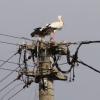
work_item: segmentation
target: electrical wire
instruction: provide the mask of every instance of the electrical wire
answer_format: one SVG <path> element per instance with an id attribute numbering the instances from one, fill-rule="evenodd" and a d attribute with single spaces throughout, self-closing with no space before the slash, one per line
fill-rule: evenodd
<path id="1" fill-rule="evenodd" d="M 76 62 L 77 62 L 93 70 L 99 73 L 100 73 L 100 71 L 87 64 L 82 61 L 77 60 Z M 68 63 L 61 63 L 63 64 L 58 64 L 60 65 L 64 65 Z M 69 72 L 69 71 L 68 70 L 68 72 Z"/>
<path id="2" fill-rule="evenodd" d="M 78 61 L 77 59 L 77 62 L 93 70 L 96 72 L 100 73 L 100 71 L 91 66 L 87 64 L 82 61 Z"/>
<path id="3" fill-rule="evenodd" d="M 8 61 L 7 61 L 0 59 L 0 62 L 6 62 L 12 64 L 19 65 L 19 63 Z"/>
<path id="4" fill-rule="evenodd" d="M 5 89 L 16 81 L 16 79 L 14 80 L 9 83 L 4 87 L 1 89 L 0 88 L 0 93 Z"/>
<path id="5" fill-rule="evenodd" d="M 100 40 L 96 40 L 98 41 L 82 41 L 79 43 L 85 44 L 96 43 L 100 43 Z"/>
<path id="6" fill-rule="evenodd" d="M 15 70 L 4 68 L 0 68 L 2 70 L 13 71 L 17 72 L 17 70 Z"/>
<path id="7" fill-rule="evenodd" d="M 20 83 L 16 85 L 4 94 L 0 99 L 1 100 L 2 100 L 11 92 L 18 87 L 24 83 Z"/>
<path id="8" fill-rule="evenodd" d="M 19 65 L 18 63 L 19 67 L 19 68 L 23 69 L 21 67 L 21 58 L 22 48 L 21 50 L 19 45 Z"/>
<path id="9" fill-rule="evenodd" d="M 8 42 L 2 41 L 0 41 L 0 43 L 12 45 L 17 46 L 21 45 L 19 44 L 15 43 L 17 44 Z"/>
<path id="10" fill-rule="evenodd" d="M 0 66 L 1 67 L 5 64 L 7 63 L 5 62 L 7 62 L 17 54 L 19 52 L 15 53 L 9 57 L 6 61 L 2 63 Z"/>
<path id="11" fill-rule="evenodd" d="M 18 65 L 20 64 L 15 62 L 9 61 L 7 61 L 0 59 L 0 62 L 4 62 L 12 64 Z M 26 66 L 33 67 L 32 65 L 28 65 Z M 20 66 L 24 64 L 23 63 L 21 64 L 20 65 Z M 4 69 L 2 68 L 0 68 L 0 69 Z M 8 69 L 9 71 L 11 70 L 9 69 Z M 6 70 L 5 68 L 4 70 Z M 12 71 L 13 71 L 13 70 L 12 69 Z"/>
<path id="12" fill-rule="evenodd" d="M 69 63 L 66 62 L 64 63 L 57 64 L 60 65 L 64 65 Z"/>
<path id="13" fill-rule="evenodd" d="M 98 41 L 84 41 L 72 42 L 65 43 L 66 45 L 67 46 L 71 44 L 79 45 L 80 44 L 87 44 L 96 43 L 100 43 L 100 40 L 96 40 Z"/>
<path id="14" fill-rule="evenodd" d="M 73 57 L 71 58 L 75 57 L 76 58 L 75 61 L 91 69 L 99 73 L 100 73 L 100 71 L 91 66 L 87 64 L 82 61 L 78 61 L 78 52 L 81 46 L 84 44 L 96 43 L 100 43 L 100 41 L 82 41 L 77 48 Z"/>
<path id="15" fill-rule="evenodd" d="M 3 36 L 14 38 L 27 40 L 32 41 L 34 41 L 30 39 L 25 37 L 18 37 L 6 34 L 0 34 L 2 36 Z"/>
<path id="16" fill-rule="evenodd" d="M 23 88 L 21 89 L 14 94 L 10 97 L 7 99 L 10 100 L 23 90 L 25 89 Z"/>
<path id="17" fill-rule="evenodd" d="M 79 45 L 76 50 L 75 54 L 77 55 L 80 48 L 83 44 L 87 44 L 96 43 L 100 43 L 99 39 L 98 41 L 81 41 L 79 44 Z M 78 44 L 78 43 L 77 42 L 77 44 Z"/>
<path id="18" fill-rule="evenodd" d="M 6 75 L 3 79 L 0 80 L 0 84 L 1 83 L 5 80 L 14 73 L 12 72 L 10 72 L 10 73 Z"/>
<path id="19" fill-rule="evenodd" d="M 77 60 L 75 62 L 79 63 L 95 71 L 99 73 L 100 73 L 100 71 L 91 66 L 80 60 L 76 59 Z M 72 70 L 69 70 L 72 68 L 70 68 L 68 71 L 68 72 Z M 72 58 L 74 56 L 69 56 Z"/>
<path id="20" fill-rule="evenodd" d="M 63 43 L 67 46 L 73 44 L 73 45 L 77 45 L 81 43 L 84 44 L 96 43 L 100 43 L 100 40 L 96 40 L 98 41 L 83 41 L 73 42 Z M 10 37 L 14 38 L 27 40 L 31 41 L 35 41 L 34 40 L 24 37 L 18 37 L 6 34 L 0 34 L 2 36 Z M 18 45 L 20 44 L 15 44 L 6 42 L 0 41 L 1 43 L 5 43 L 14 45 Z"/>
<path id="21" fill-rule="evenodd" d="M 13 72 L 11 72 L 2 79 L 0 80 L 0 84 L 1 83 L 5 80 L 15 72 L 19 72 L 16 70 L 20 67 L 15 68 L 17 69 L 11 70 L 9 70 Z M 7 68 L 6 70 L 8 70 Z"/>

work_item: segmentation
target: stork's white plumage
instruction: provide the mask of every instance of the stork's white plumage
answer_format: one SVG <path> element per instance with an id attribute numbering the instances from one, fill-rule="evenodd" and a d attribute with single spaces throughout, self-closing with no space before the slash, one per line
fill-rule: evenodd
<path id="1" fill-rule="evenodd" d="M 64 24 L 62 16 L 58 16 L 58 20 L 50 24 L 49 27 L 54 28 L 56 29 L 54 30 L 59 30 L 63 28 Z"/>
<path id="2" fill-rule="evenodd" d="M 49 27 L 51 27 L 52 30 L 53 28 L 53 32 L 51 32 L 51 41 L 53 39 L 54 41 L 54 35 L 56 32 L 57 31 L 62 29 L 64 25 L 64 22 L 62 16 L 58 16 L 58 20 L 50 24 Z"/>
<path id="3" fill-rule="evenodd" d="M 54 34 L 57 30 L 61 30 L 63 28 L 64 24 L 62 16 L 58 16 L 58 20 L 54 22 L 53 22 L 50 24 L 46 24 L 46 26 L 42 27 L 40 27 L 33 30 L 35 31 L 31 33 L 32 38 L 33 36 L 37 36 L 37 35 L 41 37 L 46 37 L 44 36 L 51 35 L 53 32 Z"/>

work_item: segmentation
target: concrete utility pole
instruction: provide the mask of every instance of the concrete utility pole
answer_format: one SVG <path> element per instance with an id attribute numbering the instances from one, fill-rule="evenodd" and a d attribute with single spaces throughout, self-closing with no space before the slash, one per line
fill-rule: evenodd
<path id="1" fill-rule="evenodd" d="M 45 79 L 43 80 L 46 82 L 47 86 L 45 90 L 41 87 L 41 85 L 42 83 L 39 84 L 39 100 L 54 100 L 54 91 L 53 84 L 53 80 Z"/>
<path id="2" fill-rule="evenodd" d="M 27 87 L 33 82 L 34 82 L 38 84 L 39 84 L 39 100 L 54 100 L 54 89 L 53 84 L 55 80 L 60 80 L 65 81 L 67 80 L 67 76 L 59 70 L 59 68 L 55 65 L 58 65 L 54 63 L 57 63 L 56 59 L 56 55 L 58 54 L 63 55 L 65 54 L 66 56 L 66 50 L 62 44 L 61 45 L 59 44 L 54 43 L 56 42 L 45 41 L 45 42 L 41 40 L 42 41 L 33 42 L 33 44 L 31 45 L 22 45 L 20 49 L 23 49 L 18 51 L 20 51 L 24 50 L 25 51 L 24 54 L 24 58 L 25 66 L 26 64 L 27 66 L 27 61 L 28 61 L 26 57 L 25 58 L 26 54 L 25 55 L 26 51 L 26 50 L 31 51 L 31 56 L 33 59 L 33 63 L 34 61 L 34 56 L 37 60 L 36 59 L 37 63 L 36 64 L 37 66 L 35 71 L 31 69 L 30 69 L 26 66 L 26 67 L 21 69 L 19 72 L 18 78 L 16 79 L 21 79 L 21 76 L 23 80 L 23 75 L 27 77 L 24 79 L 28 79 L 23 82 L 25 82 L 25 86 L 23 87 Z"/>
<path id="3" fill-rule="evenodd" d="M 52 55 L 52 51 L 51 53 L 50 50 L 51 48 L 48 49 L 48 46 L 44 43 L 41 41 L 39 44 L 39 49 L 38 47 L 39 52 L 39 56 L 38 54 L 39 60 L 39 73 L 41 76 L 39 82 L 39 100 L 54 100 L 54 94 L 53 81 L 56 80 L 66 80 L 67 78 L 60 72 L 55 68 L 53 68 L 52 63 L 52 61 L 50 61 L 50 57 L 54 56 Z"/>
<path id="4" fill-rule="evenodd" d="M 39 87 L 39 100 L 54 100 L 54 92 L 53 83 L 53 79 L 48 76 L 44 77 L 42 77 L 40 78 Z M 40 51 L 39 58 L 39 69 L 41 72 L 40 71 L 41 75 L 48 74 L 48 72 L 51 68 L 52 70 L 51 66 L 52 68 L 50 60 L 50 56 L 51 54 L 45 49 L 47 49 L 44 43 L 41 42 L 39 45 L 40 46 L 40 50 L 38 51 Z"/>

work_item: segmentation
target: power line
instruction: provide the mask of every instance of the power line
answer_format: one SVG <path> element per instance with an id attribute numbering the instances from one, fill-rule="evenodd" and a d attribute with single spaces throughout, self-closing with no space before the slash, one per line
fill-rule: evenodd
<path id="1" fill-rule="evenodd" d="M 4 87 L 0 90 L 0 93 L 9 86 L 16 81 L 16 79 L 14 80 L 9 83 Z"/>
<path id="2" fill-rule="evenodd" d="M 77 62 L 93 70 L 96 72 L 100 73 L 100 71 L 95 68 L 92 66 L 91 66 L 80 60 L 76 60 L 76 62 Z M 65 63 L 57 64 L 59 65 L 63 65 L 68 64 L 66 61 Z M 66 73 L 70 72 L 72 68 L 71 68 L 67 71 L 64 72 Z M 71 57 L 72 59 L 72 56 Z"/>
<path id="3" fill-rule="evenodd" d="M 10 61 L 8 61 L 0 59 L 0 62 L 4 62 L 12 64 L 19 65 L 19 63 L 14 62 Z M 1 68 L 0 69 L 2 69 L 11 71 L 15 71 L 13 70 Z M 33 67 L 32 65 L 28 65 L 26 66 Z M 24 65 L 22 64 L 24 63 L 20 64 L 21 65 Z"/>
<path id="4" fill-rule="evenodd" d="M 17 44 L 8 42 L 2 41 L 0 41 L 0 43 L 12 45 L 17 46 L 21 45 L 19 44 L 15 43 Z"/>
<path id="5" fill-rule="evenodd" d="M 83 44 L 87 44 L 96 43 L 100 43 L 100 40 L 94 41 L 89 41 L 85 40 L 87 41 L 82 41 L 72 42 L 68 42 L 68 44 L 77 44 L 75 45 Z M 66 44 L 67 46 L 67 43 Z"/>
<path id="6" fill-rule="evenodd" d="M 0 66 L 1 67 L 5 64 L 12 58 L 19 52 L 15 53 L 8 58 L 7 60 L 3 62 Z"/>
<path id="7" fill-rule="evenodd" d="M 100 71 L 91 66 L 87 64 L 82 61 L 76 61 L 79 63 L 95 71 L 99 73 L 100 73 Z"/>
<path id="8" fill-rule="evenodd" d="M 66 46 L 74 44 L 73 45 L 83 44 L 81 45 L 85 44 L 98 43 L 100 43 L 99 39 L 98 41 L 82 41 L 74 42 L 62 43 L 66 45 Z M 19 38 L 21 37 L 18 37 L 7 35 L 0 34 L 0 35 L 7 36 L 20 39 L 24 39 L 32 41 L 35 41 L 24 37 Z M 21 44 L 7 42 L 3 41 L 0 41 L 0 43 L 8 44 L 16 46 L 19 46 Z"/>
<path id="9" fill-rule="evenodd" d="M 7 99 L 10 100 L 23 90 L 25 89 L 23 88 L 21 89 L 14 94 L 10 97 Z"/>
<path id="10" fill-rule="evenodd" d="M 16 85 L 3 95 L 0 100 L 2 100 L 11 92 L 16 88 L 23 84 L 24 83 L 20 83 Z"/>
<path id="11" fill-rule="evenodd" d="M 2 70 L 13 71 L 17 72 L 17 70 L 15 70 L 4 68 L 0 68 Z"/>
<path id="12" fill-rule="evenodd" d="M 10 72 L 9 74 L 4 77 L 4 78 L 0 80 L 0 83 L 7 79 L 9 76 L 13 74 L 13 72 Z"/>
<path id="13" fill-rule="evenodd" d="M 12 64 L 18 65 L 20 64 L 15 62 L 9 61 L 7 61 L 0 59 L 0 62 L 6 62 Z"/>
<path id="14" fill-rule="evenodd" d="M 69 63 L 66 62 L 64 63 L 57 64 L 60 65 L 64 65 Z"/>
<path id="15" fill-rule="evenodd" d="M 30 39 L 25 37 L 18 37 L 6 34 L 0 34 L 2 36 L 3 36 L 14 38 L 27 40 L 32 41 L 34 41 Z"/>
<path id="16" fill-rule="evenodd" d="M 96 72 L 100 73 L 100 71 L 93 67 L 80 60 L 76 59 L 75 58 L 75 62 L 79 63 L 95 71 Z M 72 58 L 73 60 L 73 56 L 69 56 Z M 80 47 L 79 45 L 78 48 Z M 77 48 L 76 52 L 77 50 L 78 50 Z M 66 62 L 65 64 L 67 64 Z M 77 53 L 78 53 L 79 52 L 77 52 Z M 69 71 L 70 71 L 70 70 L 69 69 Z"/>
<path id="17" fill-rule="evenodd" d="M 11 72 L 2 79 L 1 78 L 0 83 L 7 79 L 7 78 L 15 72 L 17 72 L 18 67 L 19 68 L 18 66 L 15 70 L 5 69 L 6 70 L 13 71 Z M 1 69 L 1 68 L 0 67 L 0 69 Z"/>

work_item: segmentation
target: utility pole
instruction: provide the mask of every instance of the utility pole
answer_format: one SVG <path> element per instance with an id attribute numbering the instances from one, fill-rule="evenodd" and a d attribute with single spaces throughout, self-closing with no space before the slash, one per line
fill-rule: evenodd
<path id="1" fill-rule="evenodd" d="M 51 80 L 49 79 L 44 79 L 44 80 L 47 84 L 47 86 L 45 90 L 43 89 L 41 85 L 43 84 L 41 83 L 39 83 L 39 100 L 54 100 L 54 93 L 53 82 L 52 78 Z"/>
<path id="2" fill-rule="evenodd" d="M 44 41 L 40 40 L 42 41 L 36 41 L 31 44 L 33 45 L 26 45 L 28 44 L 22 45 L 21 46 L 19 51 L 25 51 L 24 54 L 24 62 L 26 66 L 24 67 L 26 68 L 21 68 L 20 72 L 19 70 L 18 78 L 16 79 L 21 79 L 21 77 L 26 76 L 25 80 L 25 84 L 24 88 L 29 86 L 32 82 L 34 82 L 38 84 L 39 84 L 39 100 L 54 100 L 54 89 L 53 84 L 55 80 L 67 81 L 66 80 L 68 79 L 67 76 L 60 71 L 59 71 L 58 67 L 56 63 L 57 63 L 56 56 L 58 54 L 66 55 L 66 49 L 62 46 L 60 45 L 59 47 L 57 43 L 48 41 Z M 27 52 L 27 51 L 31 51 L 31 57 L 33 60 L 34 63 L 34 56 L 36 60 L 37 58 L 36 63 L 37 67 L 36 67 L 35 71 L 31 69 L 31 70 L 27 67 L 27 63 L 28 59 L 25 57 Z M 28 58 L 30 58 L 29 56 Z M 34 81 L 33 79 L 34 77 Z"/>
<path id="3" fill-rule="evenodd" d="M 39 70 L 42 72 L 40 72 L 42 76 L 43 74 L 43 77 L 40 78 L 39 87 L 39 100 L 54 100 L 54 91 L 53 84 L 53 80 L 54 79 L 50 78 L 49 74 L 52 74 L 50 73 L 52 72 L 48 73 L 48 71 L 50 71 L 52 69 L 51 66 L 52 68 L 50 60 L 50 55 L 52 55 L 48 52 L 46 47 L 44 43 L 41 42 L 39 45 L 40 49 L 39 47 L 40 51 L 39 49 L 40 52 L 39 57 Z M 44 73 L 45 74 L 46 74 L 48 75 L 44 77 Z"/>
<path id="4" fill-rule="evenodd" d="M 44 43 L 41 41 L 39 44 L 39 50 L 38 48 L 39 52 L 39 56 L 38 54 L 39 58 L 39 73 L 41 76 L 39 82 L 39 100 L 54 100 L 54 87 L 53 86 L 54 80 L 56 80 L 56 78 L 54 77 L 59 77 L 58 79 L 57 80 L 63 79 L 61 78 L 63 77 L 65 81 L 66 79 L 68 78 L 64 77 L 64 74 L 62 77 L 62 74 L 59 72 L 58 71 L 57 69 L 53 69 L 52 61 L 50 61 L 50 59 L 53 55 L 52 56 L 52 52 L 50 52 L 51 46 L 48 50 L 48 46 Z M 61 74 L 58 76 L 57 73 L 59 73 Z"/>

